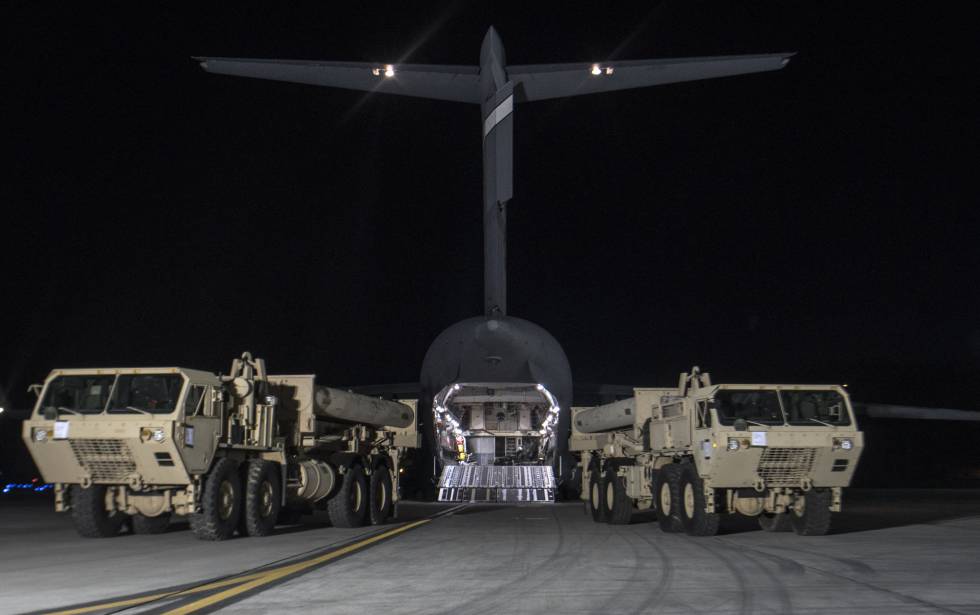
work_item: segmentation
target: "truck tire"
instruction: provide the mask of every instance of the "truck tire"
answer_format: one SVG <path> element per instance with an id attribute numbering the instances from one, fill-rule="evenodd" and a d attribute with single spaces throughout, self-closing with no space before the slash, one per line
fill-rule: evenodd
<path id="1" fill-rule="evenodd" d="M 605 489 L 603 487 L 597 468 L 590 473 L 589 502 L 589 506 L 592 518 L 595 523 L 602 523 L 606 521 Z"/>
<path id="2" fill-rule="evenodd" d="M 604 494 L 606 509 L 606 517 L 608 524 L 621 525 L 629 524 L 632 514 L 632 502 L 627 493 L 624 479 L 618 476 L 615 468 L 611 467 L 606 470 L 603 478 Z"/>
<path id="3" fill-rule="evenodd" d="M 137 514 L 132 516 L 132 529 L 134 534 L 142 535 L 149 534 L 160 534 L 165 532 L 169 526 L 171 516 L 169 512 L 164 512 L 157 516 L 153 517 Z"/>
<path id="4" fill-rule="evenodd" d="M 773 532 L 789 532 L 792 528 L 792 523 L 789 513 L 768 513 L 764 512 L 759 515 L 758 520 L 760 526 L 764 531 Z"/>
<path id="5" fill-rule="evenodd" d="M 127 518 L 125 513 L 118 511 L 106 512 L 105 501 L 107 489 L 105 485 L 92 485 L 86 489 L 78 485 L 71 485 L 71 504 L 72 518 L 78 534 L 84 537 L 93 538 L 111 537 L 117 535 Z"/>
<path id="6" fill-rule="evenodd" d="M 270 461 L 259 459 L 253 459 L 248 462 L 245 491 L 244 521 L 245 531 L 248 536 L 266 536 L 272 533 L 277 521 L 281 505 L 282 494 L 280 480 L 280 474 L 278 464 Z"/>
<path id="7" fill-rule="evenodd" d="M 820 489 L 814 488 L 804 494 L 803 498 L 798 498 L 792 510 L 789 514 L 794 531 L 799 535 L 808 536 L 826 535 L 830 528 L 832 512 L 830 511 L 831 493 L 828 489 Z"/>
<path id="8" fill-rule="evenodd" d="M 241 485 L 236 461 L 228 458 L 220 458 L 215 461 L 211 470 L 205 477 L 201 500 L 202 512 L 190 516 L 191 528 L 198 539 L 216 541 L 232 538 L 238 525 L 241 514 L 242 502 Z"/>
<path id="9" fill-rule="evenodd" d="M 657 475 L 655 498 L 659 525 L 662 531 L 671 533 L 684 531 L 684 527 L 679 513 L 680 495 L 680 480 L 681 470 L 679 465 L 674 462 L 661 468 Z"/>
<path id="10" fill-rule="evenodd" d="M 329 500 L 327 504 L 328 515 L 332 523 L 336 527 L 346 528 L 361 527 L 364 523 L 368 501 L 367 488 L 364 472 L 361 466 L 354 464 L 343 476 L 341 487 Z"/>
<path id="11" fill-rule="evenodd" d="M 393 509 L 393 493 L 391 477 L 388 467 L 382 465 L 376 468 L 371 474 L 369 484 L 370 501 L 369 510 L 369 520 L 372 525 L 379 525 L 384 523 L 391 517 Z"/>
<path id="12" fill-rule="evenodd" d="M 705 511 L 706 503 L 703 480 L 699 477 L 695 466 L 689 463 L 681 464 L 680 491 L 680 504 L 677 508 L 686 533 L 692 536 L 712 536 L 718 533 L 721 516 L 716 513 L 709 513 Z"/>

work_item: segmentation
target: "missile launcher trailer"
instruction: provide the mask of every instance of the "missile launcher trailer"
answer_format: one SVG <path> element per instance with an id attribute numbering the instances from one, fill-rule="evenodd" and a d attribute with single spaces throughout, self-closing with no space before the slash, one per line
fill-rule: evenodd
<path id="1" fill-rule="evenodd" d="M 167 528 L 171 515 L 188 516 L 193 530 L 202 539 L 222 540 L 236 533 L 262 537 L 270 533 L 278 520 L 324 508 L 336 527 L 354 527 L 367 523 L 380 524 L 394 515 L 399 495 L 400 462 L 406 449 L 419 446 L 414 406 L 315 385 L 313 375 L 267 376 L 264 361 L 246 354 L 234 361 L 229 376 L 182 368 L 76 369 L 53 370 L 43 385 L 32 387 L 40 395 L 31 418 L 24 422 L 22 436 L 45 480 L 54 484 L 56 510 L 71 512 L 80 535 L 93 537 L 115 535 L 126 522 L 137 533 L 159 533 Z"/>
<path id="2" fill-rule="evenodd" d="M 716 534 L 721 514 L 737 513 L 758 517 L 760 526 L 766 531 L 795 531 L 802 535 L 822 535 L 829 530 L 832 513 L 841 511 L 843 489 L 850 483 L 864 444 L 847 393 L 842 387 L 818 385 L 711 385 L 709 375 L 694 368 L 690 374 L 682 374 L 677 389 L 635 389 L 635 397 L 598 407 L 573 410 L 570 449 L 581 453 L 582 494 L 596 522 L 627 524 L 634 511 L 654 510 L 663 531 L 703 535 Z"/>

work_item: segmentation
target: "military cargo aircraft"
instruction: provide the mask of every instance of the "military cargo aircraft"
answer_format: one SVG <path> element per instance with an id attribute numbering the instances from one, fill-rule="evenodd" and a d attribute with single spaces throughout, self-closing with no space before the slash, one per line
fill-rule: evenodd
<path id="1" fill-rule="evenodd" d="M 195 57 L 206 72 L 467 103 L 480 106 L 483 152 L 484 313 L 449 326 L 432 343 L 422 362 L 420 383 L 406 387 L 359 387 L 358 391 L 419 397 L 420 431 L 425 435 L 426 467 L 435 479 L 441 472 L 440 500 L 551 501 L 556 487 L 576 484 L 571 478 L 574 460 L 566 450 L 573 390 L 570 364 L 559 342 L 541 326 L 507 313 L 506 272 L 506 209 L 513 196 L 513 125 L 516 106 L 527 102 L 783 69 L 793 53 L 508 66 L 501 38 L 492 26 L 483 38 L 479 65 L 463 66 L 207 57 Z"/>

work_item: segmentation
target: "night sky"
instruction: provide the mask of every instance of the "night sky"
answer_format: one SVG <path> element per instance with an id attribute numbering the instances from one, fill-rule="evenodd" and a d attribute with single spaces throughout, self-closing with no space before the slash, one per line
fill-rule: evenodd
<path id="1" fill-rule="evenodd" d="M 974 392 L 980 367 L 978 296 L 976 22 L 925 3 L 668 2 L 579 10 L 552 8 L 524 12 L 486 4 L 374 3 L 315 3 L 308 9 L 179 8 L 168 5 L 14 2 L 5 4 L 4 136 L 8 155 L 3 183 L 0 403 L 22 407 L 30 402 L 24 389 L 55 367 L 182 365 L 219 372 L 244 349 L 265 357 L 273 373 L 317 373 L 324 384 L 415 382 L 428 344 L 445 327 L 482 310 L 482 264 L 480 122 L 478 106 L 210 75 L 189 58 L 196 55 L 477 65 L 480 41 L 490 24 L 499 30 L 512 64 L 797 51 L 785 71 L 527 104 L 515 114 L 515 197 L 509 208 L 509 313 L 539 323 L 565 346 L 577 383 L 668 384 L 695 362 L 721 380 L 847 383 L 858 400 L 979 409 Z"/>

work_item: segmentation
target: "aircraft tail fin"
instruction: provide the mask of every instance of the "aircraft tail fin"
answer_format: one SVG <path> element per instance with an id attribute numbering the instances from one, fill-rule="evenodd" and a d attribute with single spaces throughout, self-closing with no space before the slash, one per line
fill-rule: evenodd
<path id="1" fill-rule="evenodd" d="M 194 57 L 205 71 L 212 73 L 382 93 L 386 93 L 458 102 L 481 103 L 479 88 L 479 67 L 473 66 L 367 63 L 211 57 Z"/>
<path id="2" fill-rule="evenodd" d="M 541 100 L 612 91 L 776 70 L 783 68 L 795 53 L 777 53 L 760 55 L 746 55 L 617 61 L 605 63 L 581 63 L 507 66 L 507 74 L 512 81 L 521 86 L 521 101 Z"/>

